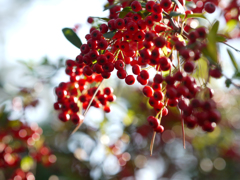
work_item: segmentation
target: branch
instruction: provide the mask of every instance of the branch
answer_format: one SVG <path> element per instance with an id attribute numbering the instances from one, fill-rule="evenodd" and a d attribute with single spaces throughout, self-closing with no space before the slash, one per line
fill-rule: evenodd
<path id="1" fill-rule="evenodd" d="M 169 19 L 170 22 L 174 30 L 180 34 L 181 34 L 181 30 L 183 34 L 182 34 L 185 39 L 187 39 L 188 35 L 188 33 L 184 30 L 182 30 L 182 28 L 177 26 L 174 22 L 171 16 L 169 16 L 169 14 L 163 10 L 163 14 L 165 15 L 167 19 Z"/>
<path id="2" fill-rule="evenodd" d="M 103 79 L 98 86 L 95 92 L 94 93 L 94 94 L 91 99 L 88 105 L 88 106 L 85 111 L 83 115 L 85 118 L 85 116 L 89 109 L 93 100 L 95 97 L 100 87 L 104 80 L 105 79 Z M 83 122 L 82 120 L 73 131 L 71 134 L 73 134 L 79 129 Z"/>
<path id="3" fill-rule="evenodd" d="M 235 51 L 240 52 L 240 50 L 239 50 L 232 46 L 224 42 L 220 42 L 230 47 L 235 50 Z"/>

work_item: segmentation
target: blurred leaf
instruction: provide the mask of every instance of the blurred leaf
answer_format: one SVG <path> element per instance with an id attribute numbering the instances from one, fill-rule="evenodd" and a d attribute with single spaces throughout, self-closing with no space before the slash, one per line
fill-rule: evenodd
<path id="1" fill-rule="evenodd" d="M 226 79 L 225 83 L 226 87 L 228 87 L 229 88 L 232 83 L 231 79 Z"/>
<path id="2" fill-rule="evenodd" d="M 178 8 L 182 14 L 185 13 L 184 7 L 182 5 L 178 0 L 170 0 L 173 2 L 177 4 Z"/>
<path id="3" fill-rule="evenodd" d="M 62 31 L 67 40 L 72 43 L 72 44 L 78 48 L 80 48 L 82 44 L 82 43 L 80 39 L 74 31 L 70 28 L 63 28 Z"/>
<path id="4" fill-rule="evenodd" d="M 224 31 L 227 33 L 231 32 L 237 25 L 238 23 L 238 21 L 234 19 L 230 19 L 232 20 L 229 20 L 226 24 Z"/>
<path id="5" fill-rule="evenodd" d="M 104 6 L 104 10 L 102 11 L 105 11 L 112 8 L 116 6 L 116 4 L 112 4 L 112 5 L 107 4 Z"/>
<path id="6" fill-rule="evenodd" d="M 221 34 L 217 34 L 216 38 L 217 42 L 226 42 L 227 37 L 225 37 L 225 36 Z"/>
<path id="7" fill-rule="evenodd" d="M 196 13 L 192 14 L 188 14 L 186 18 L 186 19 L 191 18 L 199 18 L 208 19 L 201 13 Z"/>
<path id="8" fill-rule="evenodd" d="M 104 36 L 104 37 L 109 39 L 113 38 L 114 34 L 115 36 L 116 31 L 110 31 L 112 32 L 108 32 L 102 35 Z"/>
<path id="9" fill-rule="evenodd" d="M 170 12 L 169 16 L 172 17 L 181 16 L 179 15 L 185 16 L 185 14 L 180 13 L 173 11 L 171 12 Z"/>
<path id="10" fill-rule="evenodd" d="M 207 47 L 202 50 L 203 54 L 204 54 L 211 64 L 216 64 L 218 63 L 217 50 L 217 33 L 219 26 L 219 21 L 216 21 L 212 27 L 209 33 L 207 39 L 208 37 L 208 42 Z"/>
<path id="11" fill-rule="evenodd" d="M 91 18 L 96 18 L 100 20 L 102 20 L 106 22 L 107 22 L 111 19 L 107 18 L 97 17 L 93 17 Z"/>
<path id="12" fill-rule="evenodd" d="M 49 61 L 47 57 L 45 57 L 42 62 L 41 65 L 49 65 Z"/>
<path id="13" fill-rule="evenodd" d="M 0 110 L 0 127 L 6 127 L 6 126 L 8 122 L 8 118 L 10 114 L 10 112 L 5 111 L 6 105 L 3 105 Z"/>
<path id="14" fill-rule="evenodd" d="M 146 3 L 142 2 L 141 1 L 141 6 L 144 7 L 146 7 Z"/>
<path id="15" fill-rule="evenodd" d="M 121 12 L 120 11 L 119 18 L 124 18 L 127 14 L 128 12 L 132 11 L 131 7 L 129 6 L 127 7 L 125 7 Z"/>
<path id="16" fill-rule="evenodd" d="M 197 61 L 196 62 L 196 70 L 193 75 L 194 78 L 199 79 L 200 83 L 203 78 L 205 81 L 206 81 L 208 77 L 208 64 L 206 60 L 202 58 L 201 58 Z"/>
<path id="17" fill-rule="evenodd" d="M 34 159 L 33 161 L 32 157 L 28 156 L 26 156 L 23 158 L 22 159 L 20 163 L 20 166 L 22 170 L 26 172 L 30 170 L 34 165 Z"/>
<path id="18" fill-rule="evenodd" d="M 234 57 L 232 53 L 228 48 L 227 51 L 231 60 L 234 67 L 237 73 L 238 71 L 239 73 L 239 68 Z"/>
<path id="19" fill-rule="evenodd" d="M 233 78 L 238 79 L 240 79 L 240 72 L 235 72 L 233 76 Z"/>

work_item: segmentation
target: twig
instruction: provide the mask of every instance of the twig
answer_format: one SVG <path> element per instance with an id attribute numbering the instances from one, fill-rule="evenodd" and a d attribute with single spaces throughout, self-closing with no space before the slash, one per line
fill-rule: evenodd
<path id="1" fill-rule="evenodd" d="M 88 105 L 88 106 L 85 111 L 83 115 L 85 118 L 85 116 L 89 109 L 93 100 L 95 97 L 100 87 L 104 80 L 104 78 L 98 86 L 95 92 L 94 93 L 94 94 L 91 99 Z M 73 134 L 79 129 L 83 122 L 82 120 L 73 131 L 71 134 Z"/>
<path id="2" fill-rule="evenodd" d="M 182 28 L 177 26 L 174 22 L 172 18 L 173 17 L 170 17 L 168 13 L 163 10 L 163 14 L 165 15 L 167 19 L 169 19 L 170 22 L 174 30 L 180 34 L 181 34 L 181 31 L 183 36 L 185 39 L 187 39 L 188 35 L 188 33 L 184 30 L 182 30 Z"/>
<path id="3" fill-rule="evenodd" d="M 224 42 L 220 42 L 230 47 L 235 50 L 235 51 L 240 52 L 240 50 L 239 50 L 232 46 Z"/>
<path id="4" fill-rule="evenodd" d="M 185 135 L 184 124 L 184 120 L 181 116 L 181 120 L 182 132 L 182 136 L 183 146 L 185 150 Z M 182 115 L 182 112 L 181 113 Z"/>
<path id="5" fill-rule="evenodd" d="M 156 131 L 154 131 L 151 142 L 150 149 L 150 156 L 152 156 L 153 147 L 156 133 Z"/>

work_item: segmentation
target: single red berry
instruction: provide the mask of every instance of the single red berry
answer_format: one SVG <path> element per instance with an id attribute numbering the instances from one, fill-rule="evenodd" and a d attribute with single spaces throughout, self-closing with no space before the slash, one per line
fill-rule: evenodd
<path id="1" fill-rule="evenodd" d="M 132 75 L 128 75 L 125 79 L 126 84 L 130 85 L 134 84 L 135 80 L 134 76 Z"/>
<path id="2" fill-rule="evenodd" d="M 143 91 L 143 94 L 147 97 L 152 97 L 153 95 L 153 89 L 149 86 L 145 86 L 142 91 Z"/>
<path id="3" fill-rule="evenodd" d="M 184 65 L 184 71 L 188 73 L 192 73 L 195 67 L 195 65 L 193 61 L 187 61 Z"/>
<path id="4" fill-rule="evenodd" d="M 205 2 L 204 8 L 206 12 L 211 13 L 215 12 L 216 7 L 215 6 L 212 2 L 207 2 L 206 4 Z"/>
<path id="5" fill-rule="evenodd" d="M 145 80 L 148 80 L 149 78 L 149 74 L 147 70 L 142 70 L 140 73 L 141 78 Z"/>
<path id="6" fill-rule="evenodd" d="M 138 1 L 136 0 L 131 3 L 131 7 L 134 12 L 137 12 L 141 10 L 142 8 L 141 3 Z"/>
<path id="7" fill-rule="evenodd" d="M 115 27 L 118 29 L 123 29 L 125 27 L 125 23 L 123 19 L 119 18 L 115 20 Z"/>
<path id="8" fill-rule="evenodd" d="M 153 95 L 154 99 L 158 101 L 162 101 L 164 96 L 162 92 L 160 91 L 155 91 Z"/>
<path id="9" fill-rule="evenodd" d="M 125 70 L 123 69 L 121 69 L 117 71 L 117 75 L 119 79 L 123 79 L 126 78 L 127 74 Z"/>
<path id="10" fill-rule="evenodd" d="M 64 122 L 68 121 L 70 119 L 70 115 L 66 112 L 61 112 L 58 116 L 59 119 Z"/>
<path id="11" fill-rule="evenodd" d="M 148 1 L 146 4 L 146 10 L 149 12 L 153 12 L 153 7 L 155 4 L 155 2 L 153 1 Z"/>
<path id="12" fill-rule="evenodd" d="M 105 24 L 101 24 L 100 27 L 100 32 L 103 34 L 107 32 L 108 30 L 108 26 Z"/>
<path id="13" fill-rule="evenodd" d="M 162 116 L 166 116 L 168 114 L 168 110 L 165 106 L 162 111 Z"/>
<path id="14" fill-rule="evenodd" d="M 223 75 L 222 74 L 220 70 L 216 68 L 217 69 L 210 69 L 209 71 L 209 75 L 215 78 L 219 78 Z"/>
<path id="15" fill-rule="evenodd" d="M 93 19 L 92 17 L 88 17 L 87 22 L 91 24 L 92 24 L 94 20 Z"/>
<path id="16" fill-rule="evenodd" d="M 117 60 L 114 65 L 117 70 L 121 70 L 125 67 L 125 63 L 121 60 Z"/>
<path id="17" fill-rule="evenodd" d="M 154 131 L 158 133 L 162 133 L 164 131 L 164 127 L 162 125 L 158 125 L 155 129 L 154 127 Z"/>
<path id="18" fill-rule="evenodd" d="M 157 83 L 153 83 L 152 86 L 152 87 L 154 90 L 155 91 L 160 91 L 162 88 L 161 84 Z"/>
<path id="19" fill-rule="evenodd" d="M 139 75 L 141 70 L 141 67 L 138 65 L 136 64 L 132 66 L 132 71 L 135 75 Z"/>
<path id="20" fill-rule="evenodd" d="M 109 106 L 104 106 L 103 110 L 107 113 L 109 113 L 111 110 Z"/>
<path id="21" fill-rule="evenodd" d="M 161 14 L 162 12 L 162 6 L 161 8 L 160 4 L 156 3 L 153 5 L 153 12 L 157 14 Z"/>
<path id="22" fill-rule="evenodd" d="M 161 0 L 160 5 L 162 8 L 163 9 L 166 11 L 168 11 L 171 7 L 172 1 L 170 0 Z"/>
<path id="23" fill-rule="evenodd" d="M 159 48 L 163 48 L 166 44 L 166 42 L 165 38 L 164 38 L 161 36 L 156 38 L 155 37 L 154 42 L 155 46 Z"/>
<path id="24" fill-rule="evenodd" d="M 149 124 L 152 128 L 157 128 L 159 124 L 159 123 L 158 119 L 153 116 L 149 116 L 147 119 L 147 120 Z"/>

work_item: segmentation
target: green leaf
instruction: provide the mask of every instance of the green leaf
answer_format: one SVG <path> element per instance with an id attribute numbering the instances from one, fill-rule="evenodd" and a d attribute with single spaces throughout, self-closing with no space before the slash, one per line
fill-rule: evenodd
<path id="1" fill-rule="evenodd" d="M 119 18 L 124 18 L 127 14 L 128 12 L 132 11 L 131 7 L 127 6 L 129 7 L 125 7 L 121 12 L 120 10 Z"/>
<path id="2" fill-rule="evenodd" d="M 177 0 L 170 0 L 175 3 L 176 3 L 181 13 L 184 14 L 185 12 L 184 8 L 181 3 Z"/>
<path id="3" fill-rule="evenodd" d="M 104 10 L 102 11 L 105 11 L 112 8 L 116 6 L 116 4 L 113 4 L 111 5 L 108 4 L 104 6 Z"/>
<path id="4" fill-rule="evenodd" d="M 184 14 L 173 11 L 171 12 L 170 12 L 169 16 L 171 17 L 175 17 L 183 15 L 184 17 L 185 15 Z"/>
<path id="5" fill-rule="evenodd" d="M 144 7 L 146 7 L 146 3 L 142 2 L 141 1 L 141 6 Z"/>
<path id="6" fill-rule="evenodd" d="M 114 34 L 115 36 L 116 31 L 110 31 L 112 32 L 108 32 L 102 35 L 104 36 L 104 37 L 109 39 L 113 38 Z"/>
<path id="7" fill-rule="evenodd" d="M 226 36 L 225 38 L 225 36 L 221 34 L 217 34 L 216 39 L 217 42 L 226 42 L 227 38 Z"/>
<path id="8" fill-rule="evenodd" d="M 32 157 L 28 156 L 26 156 L 23 158 L 22 159 L 20 163 L 20 166 L 22 170 L 26 172 L 30 170 L 34 165 L 34 159 L 33 161 Z"/>
<path id="9" fill-rule="evenodd" d="M 208 37 L 208 42 L 207 47 L 202 50 L 203 54 L 204 54 L 211 64 L 216 64 L 218 63 L 217 48 L 217 33 L 219 25 L 219 21 L 216 21 L 212 27 L 209 33 L 207 39 Z"/>
<path id="10" fill-rule="evenodd" d="M 192 14 L 188 14 L 186 18 L 186 19 L 191 18 L 199 18 L 208 19 L 201 13 L 196 13 Z"/>
<path id="11" fill-rule="evenodd" d="M 234 79 L 240 79 L 240 72 L 235 72 L 233 76 Z"/>
<path id="12" fill-rule="evenodd" d="M 226 79 L 225 84 L 228 89 L 232 83 L 231 79 Z"/>
<path id="13" fill-rule="evenodd" d="M 82 44 L 82 43 L 80 39 L 74 31 L 70 28 L 63 28 L 62 31 L 67 40 L 72 43 L 72 44 L 78 48 L 80 48 Z"/>
<path id="14" fill-rule="evenodd" d="M 231 60 L 234 67 L 237 73 L 238 71 L 239 73 L 239 68 L 234 57 L 232 53 L 228 48 L 227 51 Z"/>
<path id="15" fill-rule="evenodd" d="M 106 22 L 107 22 L 111 19 L 107 18 L 97 17 L 91 17 L 94 18 L 105 21 Z"/>
<path id="16" fill-rule="evenodd" d="M 226 24 L 224 31 L 227 33 L 231 32 L 237 25 L 238 23 L 238 21 L 234 19 L 230 19 L 232 20 L 229 20 Z"/>
<path id="17" fill-rule="evenodd" d="M 219 27 L 219 21 L 216 21 L 212 27 L 212 29 L 211 29 L 209 34 L 213 33 L 213 35 L 216 35 Z"/>

